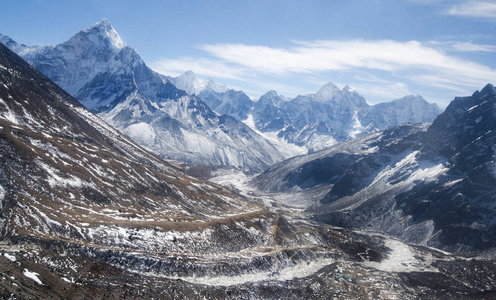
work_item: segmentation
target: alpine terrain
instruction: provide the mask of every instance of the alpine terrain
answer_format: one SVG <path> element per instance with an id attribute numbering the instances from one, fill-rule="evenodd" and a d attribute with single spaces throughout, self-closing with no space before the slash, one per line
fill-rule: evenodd
<path id="1" fill-rule="evenodd" d="M 163 76 L 148 68 L 135 50 L 127 46 L 121 39 L 108 20 L 104 19 L 90 28 L 81 31 L 66 42 L 56 46 L 51 45 L 30 47 L 17 43 L 6 36 L 0 36 L 1 41 L 104 120 L 144 147 L 163 157 L 195 164 L 218 165 L 227 165 L 246 168 L 251 171 L 258 172 L 282 160 L 296 155 L 310 153 L 368 133 L 407 123 L 431 122 L 441 111 L 436 104 L 430 104 L 418 95 L 406 96 L 400 99 L 371 106 L 356 90 L 347 86 L 341 89 L 331 83 L 326 84 L 317 92 L 288 99 L 271 90 L 254 102 L 243 91 L 236 91 L 209 79 L 201 82 L 191 70 L 178 77 Z"/>
<path id="2" fill-rule="evenodd" d="M 228 165 L 247 168 L 253 171 L 259 171 L 285 158 L 269 142 L 247 126 L 234 118 L 226 115 L 218 115 L 197 97 L 177 88 L 165 77 L 148 68 L 136 51 L 123 42 L 108 20 L 105 19 L 89 28 L 81 31 L 66 42 L 56 46 L 30 47 L 18 44 L 6 36 L 0 36 L 0 40 L 45 75 L 105 121 L 128 136 L 139 144 L 162 157 L 198 164 L 215 165 Z"/>
<path id="3" fill-rule="evenodd" d="M 495 168 L 496 152 L 494 147 L 496 136 L 496 90 L 490 83 L 480 91 L 475 92 L 472 96 L 456 98 L 432 124 L 416 125 L 405 125 L 369 134 L 315 153 L 290 159 L 274 166 L 256 178 L 254 182 L 260 189 L 271 192 L 298 194 L 303 201 L 291 200 L 313 214 L 314 219 L 343 227 L 384 233 L 415 244 L 426 245 L 453 252 L 464 252 L 496 248 L 496 175 Z"/>
<path id="4" fill-rule="evenodd" d="M 195 94 L 217 113 L 230 115 L 242 121 L 262 134 L 287 156 L 310 153 L 365 134 L 404 124 L 410 124 L 431 122 L 442 112 L 436 104 L 429 103 L 418 95 L 409 95 L 393 101 L 370 105 L 366 101 L 355 89 L 345 86 L 342 90 L 332 83 L 327 83 L 316 93 L 301 95 L 293 99 L 288 99 L 280 95 L 275 91 L 269 91 L 256 101 L 251 100 L 245 93 L 220 86 L 211 80 L 201 81 L 190 71 L 178 77 L 169 79 L 178 87 L 191 94 Z"/>
<path id="5" fill-rule="evenodd" d="M 367 299 L 387 298 L 490 297 L 495 295 L 496 269 L 493 253 L 489 252 L 460 256 L 421 246 L 410 245 L 381 235 L 359 233 L 307 220 L 304 213 L 278 206 L 266 207 L 267 197 L 256 201 L 216 184 L 193 178 L 139 146 L 94 115 L 73 98 L 0 43 L 0 297 L 14 299 L 278 299 L 354 298 Z M 451 154 L 449 145 L 432 141 L 433 149 Z M 449 130 L 442 126 L 450 117 L 431 130 Z M 490 98 L 481 93 L 481 105 Z M 475 103 L 471 111 L 478 111 Z M 483 118 L 477 124 L 485 124 Z"/>

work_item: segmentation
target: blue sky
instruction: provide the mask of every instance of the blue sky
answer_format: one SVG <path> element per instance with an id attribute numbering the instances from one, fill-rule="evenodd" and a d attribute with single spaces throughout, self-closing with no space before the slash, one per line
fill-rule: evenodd
<path id="1" fill-rule="evenodd" d="M 242 90 L 255 98 L 272 89 L 288 97 L 317 91 L 321 85 L 330 81 L 342 88 L 346 84 L 356 88 L 370 103 L 392 100 L 408 94 L 419 94 L 443 107 L 456 96 L 468 95 L 488 83 L 496 84 L 496 0 L 352 0 L 324 1 L 264 0 L 238 1 L 188 0 L 109 1 L 99 0 L 61 1 L 29 0 L 20 1 L 0 0 L 0 32 L 23 44 L 57 44 L 65 41 L 80 30 L 88 27 L 104 18 L 108 18 L 123 40 L 138 51 L 149 66 L 162 74 L 175 76 L 192 69 L 199 78 L 212 78 L 217 82 Z"/>

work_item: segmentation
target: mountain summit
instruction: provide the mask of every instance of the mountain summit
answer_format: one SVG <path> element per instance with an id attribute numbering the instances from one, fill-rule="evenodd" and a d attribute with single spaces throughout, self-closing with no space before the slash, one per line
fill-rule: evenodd
<path id="1" fill-rule="evenodd" d="M 176 87 L 187 92 L 188 94 L 193 95 L 197 95 L 205 91 L 212 91 L 216 93 L 225 93 L 228 89 L 226 86 L 218 84 L 211 79 L 207 79 L 203 81 L 199 80 L 193 72 L 190 70 L 177 77 L 167 77 L 167 79 L 173 83 Z"/>
<path id="2" fill-rule="evenodd" d="M 115 51 L 122 50 L 126 45 L 112 26 L 108 19 L 105 18 L 101 21 L 95 24 L 91 27 L 82 31 L 73 38 L 78 39 L 86 39 L 90 40 L 93 46 L 102 46 L 107 49 L 111 49 Z"/>
<path id="3" fill-rule="evenodd" d="M 84 29 L 77 34 L 69 40 L 68 44 L 89 45 L 95 48 L 99 48 L 100 51 L 105 51 L 116 52 L 127 46 L 122 40 L 115 30 L 110 23 L 109 19 L 103 19 L 103 20 L 95 24 L 88 29 Z"/>
<path id="4" fill-rule="evenodd" d="M 318 102 L 322 102 L 334 100 L 341 98 L 343 94 L 348 93 L 349 93 L 349 89 L 343 88 L 343 90 L 341 90 L 335 85 L 331 82 L 330 82 L 326 84 L 325 84 L 320 88 L 318 92 L 312 95 L 313 100 Z"/>

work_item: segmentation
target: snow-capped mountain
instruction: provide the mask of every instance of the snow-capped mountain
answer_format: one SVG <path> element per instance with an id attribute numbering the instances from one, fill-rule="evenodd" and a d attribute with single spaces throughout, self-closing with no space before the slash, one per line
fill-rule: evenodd
<path id="1" fill-rule="evenodd" d="M 231 299 L 235 298 L 276 299 L 314 299 L 332 296 L 350 298 L 404 298 L 408 299 L 492 295 L 495 289 L 496 263 L 486 259 L 492 255 L 490 251 L 468 259 L 427 248 L 408 245 L 388 237 L 358 233 L 292 218 L 294 211 L 287 215 L 280 209 L 270 209 L 219 185 L 193 178 L 148 152 L 114 129 L 83 107 L 80 103 L 0 43 L 0 263 L 2 274 L 0 293 L 1 298 L 31 299 L 71 299 L 75 298 L 94 299 Z"/>
<path id="2" fill-rule="evenodd" d="M 202 81 L 200 81 L 193 72 L 190 70 L 177 77 L 165 76 L 171 82 L 178 88 L 185 91 L 191 95 L 198 94 L 205 90 L 210 90 L 217 93 L 224 93 L 229 89 L 224 85 L 218 84 L 211 79 L 207 79 Z"/>
<path id="3" fill-rule="evenodd" d="M 176 78 L 178 87 L 190 94 L 195 94 L 217 113 L 230 115 L 242 121 L 265 136 L 282 152 L 292 156 L 304 153 L 316 151 L 359 136 L 371 132 L 408 123 L 412 124 L 417 123 L 431 122 L 441 111 L 437 105 L 429 103 L 420 96 L 416 95 L 411 95 L 389 102 L 381 103 L 371 106 L 366 101 L 355 89 L 345 86 L 342 90 L 331 82 L 324 85 L 315 93 L 299 96 L 293 99 L 288 99 L 279 95 L 274 91 L 270 91 L 262 96 L 256 101 L 252 101 L 243 91 L 225 90 L 219 91 L 214 88 L 208 88 L 205 83 L 201 83 L 192 72 L 188 72 Z"/>
<path id="4" fill-rule="evenodd" d="M 254 103 L 244 92 L 231 89 L 226 90 L 225 92 L 219 93 L 214 91 L 210 89 L 205 89 L 198 94 L 198 97 L 204 101 L 207 105 L 220 114 L 224 114 L 232 116 L 239 120 L 246 120 L 250 111 L 252 108 Z"/>
<path id="5" fill-rule="evenodd" d="M 37 55 L 45 50 L 53 48 L 53 45 L 35 46 L 28 46 L 23 44 L 19 44 L 10 38 L 10 37 L 0 34 L 0 42 L 25 59 L 25 60 L 30 61 Z"/>
<path id="6" fill-rule="evenodd" d="M 178 88 L 185 91 L 190 95 L 195 95 L 208 105 L 214 111 L 222 115 L 230 115 L 241 121 L 248 119 L 248 114 L 252 108 L 254 103 L 244 92 L 231 89 L 224 85 L 218 84 L 211 79 L 207 79 L 203 81 L 199 80 L 193 72 L 194 71 L 188 71 L 177 77 L 170 77 L 166 76 L 166 78 Z"/>
<path id="7" fill-rule="evenodd" d="M 255 171 L 261 170 L 284 158 L 270 143 L 244 124 L 229 116 L 219 116 L 194 95 L 189 95 L 172 84 L 166 77 L 152 71 L 142 60 L 136 51 L 125 44 L 108 21 L 105 19 L 90 28 L 81 31 L 66 42 L 54 47 L 47 47 L 36 55 L 26 57 L 31 64 L 111 125 L 125 133 L 143 146 L 163 157 L 199 164 L 228 165 L 248 168 Z M 222 92 L 222 87 L 207 83 L 206 87 Z"/>
<path id="8" fill-rule="evenodd" d="M 431 122 L 442 112 L 437 105 L 429 103 L 419 95 L 409 95 L 389 102 L 379 103 L 375 105 L 367 107 L 359 111 L 358 117 L 368 130 L 382 130 L 402 124 L 409 123 L 411 124 Z"/>
<path id="9" fill-rule="evenodd" d="M 370 106 L 357 91 L 347 86 L 341 89 L 331 83 L 327 83 L 317 93 L 299 96 L 291 100 L 287 101 L 272 91 L 262 96 L 254 105 L 253 116 L 255 127 L 262 132 L 267 134 L 271 133 L 288 142 L 305 148 L 310 152 L 316 151 L 335 144 L 357 137 L 366 133 L 384 129 L 406 123 L 416 123 L 432 121 L 441 111 L 435 104 L 429 104 L 421 96 L 407 96 L 394 101 Z"/>
<path id="10" fill-rule="evenodd" d="M 331 83 L 327 83 L 317 93 L 297 97 L 289 101 L 278 100 L 280 111 L 284 111 L 282 118 L 287 118 L 289 122 L 283 123 L 278 132 L 278 136 L 296 145 L 305 147 L 311 152 L 349 139 L 354 138 L 363 132 L 360 122 L 357 117 L 357 111 L 367 106 L 365 99 L 355 92 L 346 88 L 341 90 Z M 260 127 L 262 132 L 267 131 L 262 129 L 265 124 L 262 120 L 266 120 L 265 116 L 262 117 L 255 115 L 253 117 L 256 124 Z M 271 105 L 275 106 L 276 102 Z"/>
<path id="11" fill-rule="evenodd" d="M 496 138 L 496 90 L 492 85 L 488 85 L 470 97 L 456 98 L 431 125 L 405 125 L 370 134 L 306 156 L 297 157 L 278 164 L 265 172 L 254 181 L 260 189 L 273 192 L 299 192 L 305 195 L 302 199 L 314 214 L 316 219 L 332 224 L 345 227 L 382 232 L 411 242 L 457 252 L 486 249 L 496 246 L 494 238 L 496 231 L 496 179 L 494 163 L 496 156 L 494 145 Z M 313 202 L 307 199 L 313 196 Z"/>

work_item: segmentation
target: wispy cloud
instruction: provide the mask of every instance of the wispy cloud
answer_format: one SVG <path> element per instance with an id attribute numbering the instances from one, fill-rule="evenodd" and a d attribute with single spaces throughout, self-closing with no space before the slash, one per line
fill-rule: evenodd
<path id="1" fill-rule="evenodd" d="M 457 94 L 480 87 L 496 79 L 496 71 L 487 66 L 454 55 L 477 51 L 495 51 L 495 46 L 456 42 L 425 42 L 413 41 L 401 42 L 390 40 L 319 40 L 317 41 L 294 41 L 289 47 L 279 48 L 257 45 L 233 44 L 215 44 L 198 46 L 206 53 L 206 58 L 195 59 L 190 57 L 163 60 L 151 66 L 163 74 L 178 74 L 191 69 L 197 74 L 209 77 L 241 80 L 252 84 L 252 90 L 273 89 L 263 83 L 284 82 L 287 78 L 306 77 L 323 78 L 327 76 L 328 80 L 339 81 L 328 74 L 342 74 L 346 79 L 355 78 L 354 82 L 346 81 L 360 90 L 365 89 L 368 93 L 377 97 L 407 94 L 411 85 L 449 90 Z M 356 74 L 369 74 L 369 78 L 378 74 L 388 79 L 384 82 L 371 83 Z M 292 85 L 287 83 L 279 86 L 286 89 Z M 283 93 L 291 93 L 295 88 L 291 91 L 279 90 Z"/>
<path id="2" fill-rule="evenodd" d="M 378 98 L 383 98 L 387 99 L 392 97 L 393 98 L 400 98 L 408 94 L 412 94 L 408 87 L 405 83 L 378 78 L 372 75 L 368 74 L 365 76 L 360 76 L 362 75 L 355 76 L 357 80 L 357 84 L 354 85 L 355 88 L 360 91 L 367 91 L 368 94 L 374 96 Z"/>
<path id="3" fill-rule="evenodd" d="M 452 7 L 448 10 L 448 15 L 463 16 L 481 18 L 496 19 L 496 1 L 466 1 L 466 2 L 456 5 Z"/>
<path id="4" fill-rule="evenodd" d="M 463 52 L 496 52 L 496 45 L 483 45 L 464 42 L 453 42 L 452 45 L 453 50 Z"/>
<path id="5" fill-rule="evenodd" d="M 367 91 L 368 96 L 373 96 L 377 98 L 387 99 L 396 98 L 400 98 L 411 93 L 405 83 L 397 82 L 389 82 L 380 84 L 366 83 L 359 83 L 353 86 L 359 91 Z"/>
<path id="6" fill-rule="evenodd" d="M 425 5 L 429 5 L 441 3 L 447 0 L 408 0 L 408 1 L 416 3 Z"/>
<path id="7" fill-rule="evenodd" d="M 424 84 L 436 86 L 440 84 L 465 85 L 472 86 L 476 83 L 485 82 L 496 77 L 496 71 L 477 63 L 450 56 L 436 48 L 425 45 L 417 41 L 399 42 L 388 40 L 354 40 L 336 41 L 329 41 L 297 42 L 294 47 L 284 49 L 238 44 L 203 45 L 201 48 L 218 59 L 231 65 L 261 73 L 268 73 L 282 76 L 293 73 L 308 73 L 332 71 L 352 71 L 356 69 L 363 69 L 385 71 L 403 78 L 420 81 Z M 468 46 L 462 44 L 457 46 L 467 51 Z M 425 76 L 429 76 L 429 81 L 424 80 Z"/>
<path id="8" fill-rule="evenodd" d="M 373 41 L 359 40 L 336 41 L 295 42 L 297 46 L 285 49 L 262 46 L 255 46 L 240 44 L 228 44 L 204 45 L 199 48 L 224 61 L 262 72 L 283 75 L 289 73 L 299 73 L 338 70 L 345 70 L 357 67 L 390 71 L 395 71 L 407 67 L 420 67 L 429 68 L 433 63 L 438 64 L 440 60 L 445 59 L 444 55 L 432 48 L 426 47 L 417 41 L 399 42 L 388 40 L 377 40 Z"/>
<path id="9" fill-rule="evenodd" d="M 160 73 L 173 76 L 178 76 L 186 71 L 191 70 L 198 74 L 208 77 L 227 79 L 245 80 L 246 72 L 243 68 L 228 66 L 224 61 L 203 58 L 181 57 L 177 59 L 162 59 L 151 64 L 151 68 Z"/>

